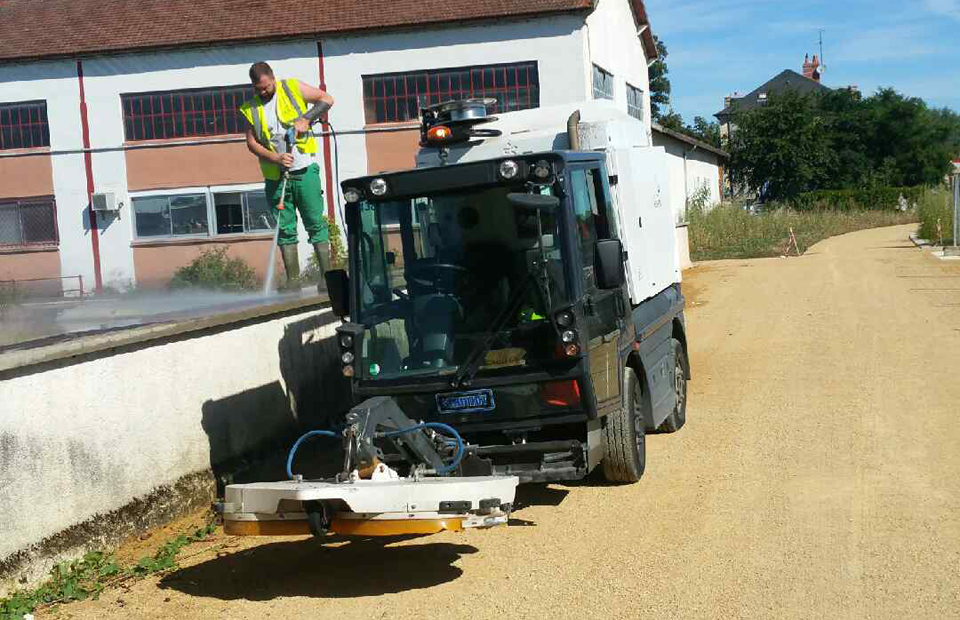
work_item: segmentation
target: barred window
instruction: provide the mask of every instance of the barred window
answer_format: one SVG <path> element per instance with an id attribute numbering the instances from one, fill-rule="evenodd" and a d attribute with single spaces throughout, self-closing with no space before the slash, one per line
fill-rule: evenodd
<path id="1" fill-rule="evenodd" d="M 153 92 L 121 95 L 126 141 L 169 139 L 245 133 L 247 123 L 238 110 L 243 102 L 253 97 L 252 87 L 248 85 L 199 89 Z"/>
<path id="2" fill-rule="evenodd" d="M 643 102 L 643 91 L 629 84 L 626 84 L 627 106 L 629 115 L 637 119 L 642 121 L 644 116 L 643 113 L 644 109 Z"/>
<path id="3" fill-rule="evenodd" d="M 365 119 L 367 124 L 372 124 L 418 120 L 421 108 L 445 101 L 479 97 L 495 98 L 497 102 L 492 110 L 493 114 L 540 107 L 538 62 L 521 62 L 519 63 L 449 68 L 410 72 L 362 76 Z"/>
<path id="4" fill-rule="evenodd" d="M 16 103 L 0 103 L 0 150 L 45 147 L 50 147 L 50 137 L 46 101 L 31 101 Z"/>
<path id="5" fill-rule="evenodd" d="M 9 248 L 57 245 L 59 240 L 55 204 L 53 197 L 43 197 L 13 200 L 0 200 L 0 247 Z"/>
<path id="6" fill-rule="evenodd" d="M 613 75 L 606 71 L 596 65 L 593 65 L 593 99 L 614 99 Z"/>

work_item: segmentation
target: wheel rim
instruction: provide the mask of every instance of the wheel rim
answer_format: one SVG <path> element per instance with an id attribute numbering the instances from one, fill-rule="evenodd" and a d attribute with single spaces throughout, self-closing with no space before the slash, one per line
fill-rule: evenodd
<path id="1" fill-rule="evenodd" d="M 675 373 L 675 389 L 676 401 L 674 413 L 679 417 L 683 415 L 686 396 L 686 384 L 683 366 L 679 357 L 678 357 L 676 362 Z"/>

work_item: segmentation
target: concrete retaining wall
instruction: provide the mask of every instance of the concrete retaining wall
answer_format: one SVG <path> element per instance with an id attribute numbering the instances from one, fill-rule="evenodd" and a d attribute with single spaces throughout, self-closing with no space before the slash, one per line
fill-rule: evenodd
<path id="1" fill-rule="evenodd" d="M 42 577 L 56 559 L 78 554 L 86 548 L 108 545 L 212 500 L 218 486 L 243 473 L 245 461 L 255 461 L 258 454 L 277 454 L 302 428 L 324 428 L 349 406 L 349 385 L 340 375 L 334 332 L 337 321 L 314 301 L 139 329 L 80 339 L 42 348 L 4 354 L 0 370 L 0 591 Z"/>

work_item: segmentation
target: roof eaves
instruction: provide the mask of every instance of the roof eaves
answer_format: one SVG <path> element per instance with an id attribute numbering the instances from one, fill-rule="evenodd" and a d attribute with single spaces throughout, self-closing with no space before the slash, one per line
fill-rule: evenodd
<path id="1" fill-rule="evenodd" d="M 683 133 L 664 127 L 657 123 L 652 123 L 652 129 L 656 132 L 666 135 L 696 147 L 713 153 L 723 158 L 729 159 L 731 155 L 727 152 L 714 146 Z"/>
<path id="2" fill-rule="evenodd" d="M 571 8 L 548 10 L 531 10 L 503 15 L 480 16 L 468 19 L 439 19 L 371 27 L 339 29 L 329 28 L 317 30 L 307 30 L 300 33 L 264 36 L 211 39 L 199 39 L 192 41 L 178 41 L 159 44 L 130 45 L 90 49 L 79 49 L 68 52 L 20 55 L 0 55 L 0 66 L 7 64 L 20 64 L 29 62 L 96 57 L 189 48 L 193 49 L 217 46 L 227 46 L 275 41 L 279 38 L 298 39 L 318 39 L 322 37 L 341 36 L 354 36 L 359 34 L 412 31 L 427 27 L 454 27 L 462 25 L 507 20 L 524 20 L 540 17 L 592 12 L 595 4 L 595 0 L 584 0 L 576 6 Z"/>

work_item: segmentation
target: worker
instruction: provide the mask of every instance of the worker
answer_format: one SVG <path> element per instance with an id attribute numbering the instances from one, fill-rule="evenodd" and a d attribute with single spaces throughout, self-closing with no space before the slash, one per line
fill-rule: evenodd
<path id="1" fill-rule="evenodd" d="M 324 116 L 334 103 L 333 98 L 323 90 L 296 79 L 276 80 L 272 68 L 265 62 L 257 62 L 250 67 L 249 74 L 256 95 L 241 106 L 240 111 L 248 122 L 246 141 L 248 150 L 258 158 L 265 181 L 265 192 L 278 225 L 277 243 L 280 248 L 287 280 L 284 289 L 299 290 L 300 265 L 297 249 L 298 238 L 296 211 L 300 213 L 318 262 L 321 286 L 329 264 L 329 232 L 324 213 L 318 163 L 316 159 L 317 141 L 310 133 L 310 127 Z"/>

